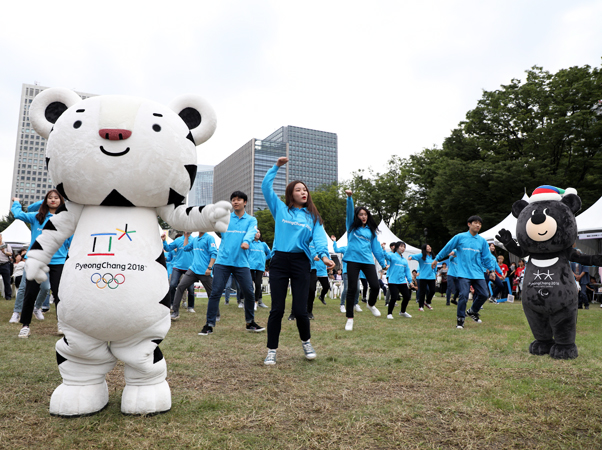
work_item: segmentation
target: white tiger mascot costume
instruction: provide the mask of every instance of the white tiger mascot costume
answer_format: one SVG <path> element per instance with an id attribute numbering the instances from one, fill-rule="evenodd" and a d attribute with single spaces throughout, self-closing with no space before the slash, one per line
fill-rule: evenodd
<path id="1" fill-rule="evenodd" d="M 27 279 L 44 282 L 51 257 L 67 238 L 74 235 L 61 280 L 58 310 L 59 324 L 65 335 L 56 345 L 57 359 L 63 383 L 53 392 L 50 403 L 50 414 L 67 417 L 94 414 L 108 405 L 108 389 L 105 378 L 118 359 L 124 362 L 126 385 L 122 395 L 121 409 L 124 414 L 152 414 L 168 411 L 171 407 L 171 394 L 166 378 L 166 363 L 158 346 L 170 328 L 168 282 L 157 218 L 158 214 L 175 229 L 187 231 L 227 231 L 231 207 L 228 201 L 202 207 L 186 208 L 182 204 L 194 181 L 196 172 L 196 146 L 211 138 L 216 126 L 215 113 L 209 104 L 199 96 L 188 95 L 177 98 L 169 107 L 144 99 L 125 96 L 95 96 L 83 100 L 72 90 L 53 87 L 40 93 L 32 102 L 29 113 L 34 130 L 47 139 L 46 160 L 51 179 L 66 200 L 65 208 L 50 219 L 29 251 L 26 266 Z"/>

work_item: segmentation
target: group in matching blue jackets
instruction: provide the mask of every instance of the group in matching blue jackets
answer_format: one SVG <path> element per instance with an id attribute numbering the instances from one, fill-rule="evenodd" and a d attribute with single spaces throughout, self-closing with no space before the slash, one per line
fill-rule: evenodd
<path id="1" fill-rule="evenodd" d="M 305 357 L 314 360 L 316 354 L 310 341 L 310 323 L 307 308 L 307 304 L 310 281 L 311 261 L 316 253 L 327 267 L 334 267 L 334 263 L 329 258 L 329 252 L 322 219 L 313 202 L 307 186 L 302 181 L 294 181 L 288 184 L 285 191 L 285 201 L 280 200 L 273 189 L 273 183 L 279 169 L 288 162 L 288 158 L 282 156 L 267 173 L 262 183 L 262 191 L 275 222 L 275 232 L 269 278 L 272 302 L 268 323 L 268 353 L 264 362 L 267 366 L 276 364 L 276 351 L 278 347 L 282 320 L 285 310 L 285 302 L 290 281 L 293 300 L 292 306 Z M 310 247 L 312 240 L 315 247 L 313 251 Z"/>

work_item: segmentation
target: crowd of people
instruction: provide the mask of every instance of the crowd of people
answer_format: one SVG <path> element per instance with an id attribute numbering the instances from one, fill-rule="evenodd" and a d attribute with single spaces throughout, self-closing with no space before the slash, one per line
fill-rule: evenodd
<path id="1" fill-rule="evenodd" d="M 267 348 L 266 365 L 275 365 L 288 289 L 293 296 L 289 320 L 295 320 L 304 356 L 311 360 L 317 356 L 311 342 L 311 322 L 318 283 L 321 287 L 318 298 L 324 305 L 329 288 L 342 286 L 339 309 L 346 316 L 345 331 L 354 331 L 355 312 L 361 312 L 360 295 L 368 310 L 376 317 L 382 316 L 376 304 L 380 291 L 384 293 L 388 319 L 393 319 L 395 306 L 399 305 L 399 316 L 410 319 L 408 308 L 412 292 L 416 292 L 419 313 L 433 309 L 432 300 L 437 291 L 446 298 L 446 305 L 456 305 L 456 328 L 464 329 L 466 316 L 480 324 L 480 310 L 487 300 L 496 303 L 520 297 L 525 261 L 507 263 L 503 255 L 479 235 L 483 220 L 475 215 L 467 219 L 467 231 L 456 235 L 437 254 L 428 243 L 422 245 L 420 253 L 405 257 L 406 244 L 402 241 L 380 244 L 375 219 L 365 206 L 355 206 L 352 191 L 347 189 L 346 218 L 347 246 L 339 246 L 334 235 L 330 237 L 335 252 L 343 257 L 339 268 L 331 258 L 322 218 L 305 183 L 296 180 L 287 185 L 283 201 L 274 191 L 273 182 L 280 168 L 287 164 L 289 158 L 281 157 L 267 173 L 262 184 L 262 191 L 275 222 L 273 249 L 262 241 L 256 218 L 246 213 L 247 195 L 239 190 L 230 195 L 232 210 L 228 230 L 222 234 L 219 249 L 211 233 L 181 233 L 170 244 L 162 234 L 163 246 L 168 269 L 171 320 L 178 321 L 185 291 L 187 295 L 187 312 L 195 313 L 194 283 L 202 283 L 208 298 L 205 323 L 198 335 L 205 336 L 213 334 L 220 319 L 220 300 L 223 294 L 228 305 L 231 288 L 235 287 L 239 308 L 244 309 L 246 331 L 258 333 L 266 330 L 254 320 L 257 307 L 269 308 L 262 300 L 262 288 L 268 260 L 271 302 L 267 328 Z M 12 299 L 11 274 L 14 278 L 17 291 L 11 323 L 21 322 L 19 337 L 29 337 L 32 317 L 43 320 L 51 290 L 55 305 L 59 304 L 60 278 L 72 238 L 68 238 L 50 261 L 48 280 L 42 284 L 26 279 L 25 263 L 27 251 L 14 252 L 9 245 L 3 244 L 0 234 L 0 268 L 7 301 Z M 64 199 L 58 191 L 50 190 L 43 201 L 33 204 L 24 212 L 18 198 L 14 198 L 11 210 L 15 218 L 31 225 L 32 246 L 50 218 L 64 207 Z M 598 280 L 578 264 L 573 267 L 576 282 L 581 286 L 578 306 L 588 309 L 599 286 Z M 418 270 L 411 270 L 409 260 L 418 263 Z M 58 329 L 61 334 L 60 320 L 57 309 Z"/>

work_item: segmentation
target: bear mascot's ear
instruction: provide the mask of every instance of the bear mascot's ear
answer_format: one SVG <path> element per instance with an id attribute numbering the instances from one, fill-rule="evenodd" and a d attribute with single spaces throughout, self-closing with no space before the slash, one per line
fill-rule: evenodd
<path id="1" fill-rule="evenodd" d="M 521 199 L 521 200 L 516 201 L 512 206 L 512 213 L 515 218 L 518 218 L 523 209 L 528 205 L 527 201 Z"/>
<path id="2" fill-rule="evenodd" d="M 43 91 L 36 96 L 32 102 L 29 109 L 29 116 L 33 127 L 38 134 L 47 139 L 54 125 L 60 116 L 70 107 L 82 100 L 80 96 L 70 89 L 62 88 L 50 88 Z"/>
<path id="3" fill-rule="evenodd" d="M 192 140 L 194 144 L 198 146 L 208 140 L 213 134 L 216 128 L 216 116 L 215 112 L 209 103 L 201 97 L 196 95 L 183 95 L 171 102 L 170 106 L 184 121 L 190 130 L 188 138 Z"/>
<path id="4" fill-rule="evenodd" d="M 574 214 L 575 214 L 581 209 L 582 203 L 580 198 L 577 194 L 569 193 L 571 194 L 566 194 L 563 196 L 561 201 L 569 207 L 573 213 Z"/>

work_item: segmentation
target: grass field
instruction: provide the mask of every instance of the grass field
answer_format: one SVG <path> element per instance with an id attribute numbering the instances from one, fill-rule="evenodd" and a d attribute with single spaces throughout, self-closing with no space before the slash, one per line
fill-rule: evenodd
<path id="1" fill-rule="evenodd" d="M 222 319 L 211 336 L 197 336 L 204 322 L 207 299 L 197 299 L 196 315 L 183 311 L 161 346 L 168 365 L 168 381 L 172 390 L 172 411 L 151 417 L 122 416 L 119 399 L 124 385 L 121 363 L 109 375 L 110 404 L 95 416 L 70 419 L 53 418 L 48 414 L 49 397 L 61 381 L 55 360 L 56 316 L 52 310 L 43 322 L 34 320 L 30 339 L 17 339 L 19 324 L 8 324 L 14 303 L 0 300 L 0 384 L 0 448 L 5 449 L 328 449 L 602 449 L 602 309 L 597 306 L 579 312 L 577 341 L 580 355 L 576 360 L 560 361 L 528 354 L 527 347 L 532 338 L 520 303 L 495 305 L 486 303 L 480 325 L 468 319 L 464 330 L 455 329 L 455 308 L 436 296 L 433 311 L 418 312 L 413 299 L 409 306 L 410 319 L 400 318 L 396 307 L 393 320 L 387 320 L 382 299 L 377 305 L 384 315 L 376 319 L 369 311 L 357 313 L 353 332 L 344 331 L 345 317 L 339 311 L 338 300 L 328 300 L 328 305 L 315 304 L 311 339 L 318 355 L 315 361 L 305 361 L 294 322 L 284 320 L 277 366 L 265 367 L 266 333 L 246 333 L 242 308 L 221 305 Z M 267 325 L 268 309 L 259 309 L 255 321 Z"/>

